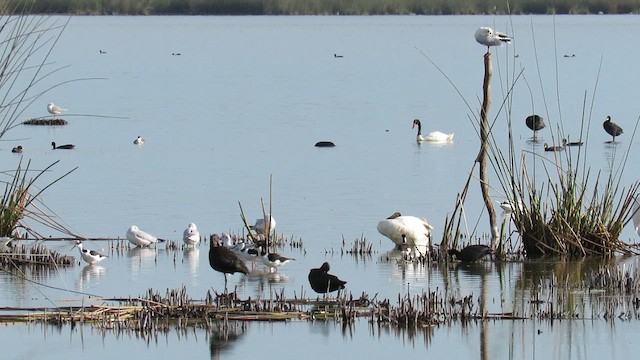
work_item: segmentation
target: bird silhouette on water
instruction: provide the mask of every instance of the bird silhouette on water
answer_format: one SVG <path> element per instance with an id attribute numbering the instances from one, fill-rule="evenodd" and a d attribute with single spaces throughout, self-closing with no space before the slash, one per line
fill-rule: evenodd
<path id="1" fill-rule="evenodd" d="M 612 136 L 612 141 L 609 143 L 613 143 L 615 142 L 615 138 L 623 133 L 623 129 L 618 125 L 615 123 L 611 121 L 611 117 L 607 116 L 605 121 L 603 123 L 603 127 L 608 134 Z"/>
<path id="2" fill-rule="evenodd" d="M 537 131 L 542 129 L 546 127 L 546 125 L 542 117 L 538 115 L 529 115 L 525 120 L 525 122 L 526 126 L 534 132 L 533 139 L 536 140 L 537 138 Z"/>
<path id="3" fill-rule="evenodd" d="M 338 290 L 344 289 L 347 282 L 339 279 L 335 276 L 328 273 L 330 266 L 328 262 L 324 262 L 320 268 L 315 268 L 310 270 L 308 277 L 308 279 L 312 289 L 317 293 L 329 293 Z"/>
<path id="4" fill-rule="evenodd" d="M 458 260 L 462 262 L 474 262 L 480 259 L 489 254 L 493 253 L 493 250 L 489 246 L 483 245 L 470 245 L 460 250 L 452 249 L 448 250 L 448 255 L 455 255 Z"/>
<path id="5" fill-rule="evenodd" d="M 224 274 L 225 280 L 225 293 L 227 289 L 227 274 L 233 274 L 239 272 L 247 275 L 249 271 L 244 262 L 239 256 L 230 249 L 222 245 L 220 238 L 217 234 L 213 234 L 210 239 L 209 259 L 209 263 L 212 269 Z"/>

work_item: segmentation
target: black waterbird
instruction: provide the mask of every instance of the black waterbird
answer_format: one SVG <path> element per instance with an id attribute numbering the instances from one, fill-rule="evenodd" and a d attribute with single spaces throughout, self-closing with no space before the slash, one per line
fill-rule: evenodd
<path id="1" fill-rule="evenodd" d="M 458 260 L 462 262 L 474 262 L 482 258 L 488 254 L 493 253 L 493 249 L 488 246 L 484 245 L 469 245 L 459 251 L 455 249 L 448 250 L 449 255 L 455 255 Z"/>
<path id="2" fill-rule="evenodd" d="M 335 276 L 328 273 L 330 266 L 328 262 L 324 262 L 320 268 L 315 268 L 310 270 L 308 277 L 308 279 L 312 289 L 317 293 L 329 293 L 338 290 L 344 289 L 347 282 L 339 279 Z"/>
<path id="3" fill-rule="evenodd" d="M 55 142 L 52 142 L 51 144 L 54 150 L 55 149 L 74 149 L 75 147 L 75 145 L 71 144 L 67 144 L 58 146 L 57 147 Z"/>
<path id="4" fill-rule="evenodd" d="M 612 140 L 611 143 L 615 143 L 615 137 L 620 135 L 623 133 L 623 129 L 618 125 L 615 123 L 611 122 L 611 117 L 607 116 L 605 121 L 603 123 L 603 127 L 608 134 L 612 136 Z"/>
<path id="5" fill-rule="evenodd" d="M 534 134 L 533 139 L 536 140 L 537 138 L 537 131 L 543 129 L 546 125 L 542 117 L 538 115 L 529 115 L 525 120 L 526 125 L 529 129 L 533 130 Z"/>
<path id="6" fill-rule="evenodd" d="M 224 274 L 225 280 L 225 292 L 227 285 L 227 274 L 233 274 L 237 272 L 242 273 L 246 275 L 250 272 L 240 257 L 230 249 L 222 245 L 219 237 L 217 234 L 213 234 L 210 239 L 209 259 L 209 263 L 212 269 L 213 269 Z"/>

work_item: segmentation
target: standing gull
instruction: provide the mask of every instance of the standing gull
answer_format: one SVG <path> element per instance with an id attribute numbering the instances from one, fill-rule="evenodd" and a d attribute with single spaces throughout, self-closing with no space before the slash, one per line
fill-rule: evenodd
<path id="1" fill-rule="evenodd" d="M 145 247 L 158 242 L 163 242 L 167 240 L 158 238 L 143 231 L 138 228 L 137 226 L 133 225 L 127 230 L 126 237 L 130 242 L 137 246 L 141 247 Z"/>
<path id="2" fill-rule="evenodd" d="M 60 115 L 63 112 L 68 110 L 66 109 L 56 105 L 53 103 L 49 103 L 47 106 L 47 110 L 49 113 L 54 115 L 54 119 L 56 115 Z"/>
<path id="3" fill-rule="evenodd" d="M 487 46 L 487 51 L 489 51 L 489 47 L 494 46 L 500 46 L 505 43 L 511 43 L 512 39 L 513 38 L 501 32 L 496 31 L 489 27 L 480 27 L 475 33 L 475 38 L 477 42 L 483 45 Z"/>
<path id="4" fill-rule="evenodd" d="M 186 245 L 193 245 L 193 246 L 197 245 L 200 240 L 200 235 L 196 225 L 193 223 L 189 223 L 188 227 L 184 230 L 183 235 L 183 240 Z"/>

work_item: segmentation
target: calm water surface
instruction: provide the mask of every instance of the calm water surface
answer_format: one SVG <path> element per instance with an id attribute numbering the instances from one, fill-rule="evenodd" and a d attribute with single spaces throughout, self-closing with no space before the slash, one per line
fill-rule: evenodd
<path id="1" fill-rule="evenodd" d="M 636 16 L 436 17 L 322 17 L 73 17 L 49 59 L 66 68 L 41 82 L 44 88 L 71 79 L 87 79 L 52 88 L 24 116 L 28 118 L 46 115 L 46 103 L 55 102 L 69 109 L 66 127 L 19 127 L 2 140 L 19 139 L 34 170 L 60 160 L 40 185 L 77 166 L 77 170 L 45 192 L 42 199 L 64 225 L 85 237 L 122 237 L 133 223 L 157 236 L 178 241 L 189 221 L 197 224 L 201 233 L 242 232 L 239 202 L 250 220 L 261 216 L 261 199 L 269 206 L 269 177 L 273 176 L 272 205 L 278 233 L 304 243 L 302 250 L 287 246 L 279 252 L 297 258 L 277 273 L 229 277 L 241 297 L 267 296 L 283 289 L 288 296 L 312 295 L 306 277 L 309 269 L 329 260 L 333 272 L 348 280 L 349 292 L 394 299 L 397 295 L 444 288 L 457 296 L 478 295 L 482 284 L 489 289 L 491 312 L 512 312 L 530 293 L 514 290 L 529 279 L 525 264 L 482 264 L 473 269 L 445 269 L 401 264 L 386 259 L 392 243 L 377 233 L 376 223 L 396 211 L 428 218 L 435 228 L 434 239 L 439 244 L 443 224 L 466 180 L 479 148 L 474 123 L 481 91 L 483 49 L 471 36 L 478 26 L 490 25 L 515 35 L 514 45 L 494 50 L 493 116 L 499 117 L 494 128 L 497 146 L 507 146 L 506 113 L 511 112 L 517 154 L 542 153 L 542 142 L 558 142 L 558 128 L 572 139 L 580 138 L 581 118 L 589 129 L 585 151 L 592 170 L 620 171 L 623 152 L 639 153 L 632 135 L 638 114 L 636 107 L 638 47 L 634 45 L 640 22 Z M 340 355 L 358 349 L 365 356 L 457 355 L 465 358 L 483 353 L 491 357 L 624 358 L 640 349 L 628 336 L 639 327 L 634 321 L 609 323 L 603 320 L 552 323 L 499 322 L 427 329 L 416 334 L 390 329 L 371 328 L 365 319 L 346 329 L 335 323 L 249 324 L 237 340 L 221 345 L 200 330 L 148 340 L 133 336 L 103 335 L 89 326 L 55 329 L 38 325 L 1 327 L 2 337 L 18 344 L 14 358 L 79 355 L 103 358 L 140 353 L 202 357 L 247 358 L 290 342 L 290 359 L 300 352 Z M 29 275 L 38 285 L 1 272 L 0 304 L 7 306 L 45 306 L 94 301 L 92 296 L 123 297 L 143 295 L 147 289 L 187 288 L 193 299 L 202 299 L 209 289 L 222 290 L 223 277 L 209 269 L 206 243 L 193 251 L 171 251 L 164 248 L 115 251 L 106 241 L 88 241 L 89 249 L 103 249 L 111 255 L 97 267 L 78 266 Z M 475 237 L 489 232 L 477 184 L 465 206 L 468 233 Z M 422 119 L 424 131 L 455 132 L 455 142 L 448 145 L 417 144 L 410 124 L 415 117 Z M 523 119 L 532 112 L 542 114 L 548 122 L 541 141 L 533 144 Z M 607 114 L 626 129 L 618 144 L 609 145 L 601 124 Z M 363 236 L 373 246 L 374 254 L 366 258 L 346 255 L 341 251 Z M 12 169 L 20 158 L 6 151 L 19 142 L 0 142 L 4 168 Z M 502 98 L 512 78 L 519 74 L 512 102 L 499 113 Z M 622 175 L 623 186 L 637 180 L 640 170 L 628 164 Z M 77 255 L 70 241 L 48 244 L 57 251 Z M 74 152 L 52 151 L 50 142 L 77 144 Z M 312 147 L 318 140 L 331 140 L 338 145 L 330 150 Z M 630 226 L 623 231 L 623 240 L 637 241 Z M 141 148 L 131 143 L 139 134 L 148 140 Z M 493 195 L 500 201 L 504 195 L 496 182 Z M 46 342 L 47 347 L 33 348 L 30 342 Z M 629 266 L 636 266 L 635 259 L 619 259 Z M 454 83 L 455 90 L 429 59 Z"/>

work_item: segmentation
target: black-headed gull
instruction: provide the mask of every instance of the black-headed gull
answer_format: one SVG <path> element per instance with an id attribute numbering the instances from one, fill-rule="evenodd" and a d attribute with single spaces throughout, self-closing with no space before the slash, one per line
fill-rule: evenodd
<path id="1" fill-rule="evenodd" d="M 158 238 L 143 231 L 138 228 L 137 226 L 133 225 L 128 230 L 126 234 L 127 239 L 136 246 L 145 247 L 158 242 L 163 242 L 167 240 Z"/>
<path id="2" fill-rule="evenodd" d="M 196 225 L 194 223 L 190 223 L 183 233 L 183 240 L 186 245 L 193 245 L 195 246 L 200 240 L 200 235 Z"/>
<path id="3" fill-rule="evenodd" d="M 67 109 L 61 107 L 56 105 L 53 103 L 49 103 L 47 106 L 47 111 L 55 116 L 58 115 L 59 115 L 65 111 L 67 111 Z"/>
<path id="4" fill-rule="evenodd" d="M 475 33 L 475 38 L 477 42 L 483 45 L 488 47 L 495 46 L 500 46 L 505 43 L 511 43 L 512 38 L 504 33 L 496 31 L 489 27 L 480 27 Z"/>

